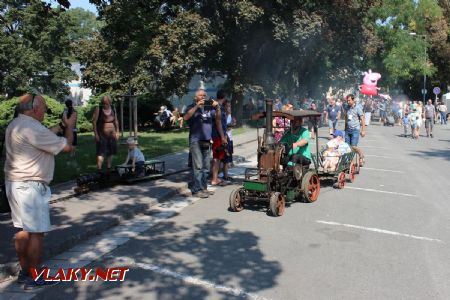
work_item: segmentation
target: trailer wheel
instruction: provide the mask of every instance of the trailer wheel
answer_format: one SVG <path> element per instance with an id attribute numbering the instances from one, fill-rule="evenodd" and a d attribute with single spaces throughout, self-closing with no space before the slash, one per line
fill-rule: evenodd
<path id="1" fill-rule="evenodd" d="M 354 162 L 353 161 L 350 165 L 349 170 L 349 174 L 348 178 L 351 183 L 353 183 L 355 181 L 356 175 L 355 177 L 356 171 L 356 166 Z"/>
<path id="2" fill-rule="evenodd" d="M 302 180 L 302 186 L 301 186 L 303 193 L 305 199 L 309 202 L 313 202 L 317 200 L 320 192 L 320 180 L 318 176 L 318 175 L 313 172 L 310 171 L 305 173 Z"/>
<path id="3" fill-rule="evenodd" d="M 283 215 L 285 208 L 285 198 L 281 193 L 277 192 L 271 194 L 270 199 L 269 205 L 272 216 L 273 216 L 277 217 Z"/>
<path id="4" fill-rule="evenodd" d="M 355 166 L 355 174 L 359 174 L 360 172 L 359 156 L 358 154 L 355 154 L 353 163 Z"/>
<path id="5" fill-rule="evenodd" d="M 243 210 L 244 207 L 243 202 L 242 193 L 243 189 L 242 188 L 238 188 L 238 189 L 233 190 L 231 194 L 230 193 L 229 201 L 230 209 L 235 212 L 239 212 Z"/>
<path id="6" fill-rule="evenodd" d="M 345 182 L 346 176 L 344 172 L 340 172 L 338 178 L 337 186 L 339 189 L 343 189 L 345 185 Z"/>

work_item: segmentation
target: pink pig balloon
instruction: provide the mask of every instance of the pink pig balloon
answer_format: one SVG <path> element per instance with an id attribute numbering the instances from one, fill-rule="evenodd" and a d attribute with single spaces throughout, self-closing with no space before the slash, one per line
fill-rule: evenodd
<path id="1" fill-rule="evenodd" d="M 363 85 L 360 86 L 360 93 L 367 95 L 373 96 L 377 95 L 377 92 L 379 88 L 377 88 L 377 81 L 381 78 L 381 74 L 379 73 L 373 73 L 369 68 L 369 72 L 365 72 L 365 75 L 363 81 Z"/>

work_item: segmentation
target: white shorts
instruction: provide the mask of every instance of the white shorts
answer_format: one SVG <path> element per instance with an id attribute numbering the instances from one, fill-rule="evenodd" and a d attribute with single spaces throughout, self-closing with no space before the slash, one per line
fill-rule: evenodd
<path id="1" fill-rule="evenodd" d="M 44 183 L 36 181 L 24 181 L 20 182 L 5 180 L 6 193 L 11 209 L 11 215 L 14 227 L 21 228 L 26 232 L 39 233 L 49 232 L 51 230 L 50 217 L 50 209 L 49 202 L 51 198 L 51 192 L 49 186 Z"/>

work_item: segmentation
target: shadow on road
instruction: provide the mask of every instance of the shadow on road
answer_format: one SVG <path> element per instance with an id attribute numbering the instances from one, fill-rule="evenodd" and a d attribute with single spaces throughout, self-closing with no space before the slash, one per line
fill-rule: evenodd
<path id="1" fill-rule="evenodd" d="M 412 153 L 411 155 L 422 158 L 443 158 L 447 160 L 450 160 L 450 152 L 446 149 L 432 149 L 430 150 L 423 150 L 416 152 Z"/>
<path id="2" fill-rule="evenodd" d="M 259 249 L 258 240 L 260 239 L 251 232 L 227 228 L 228 221 L 221 219 L 211 219 L 204 222 L 187 227 L 178 225 L 173 222 L 163 222 L 156 225 L 143 234 L 117 249 L 111 255 L 101 262 L 93 263 L 92 267 L 109 267 L 114 266 L 129 267 L 130 271 L 123 283 L 104 283 L 98 282 L 61 284 L 40 294 L 40 299 L 73 299 L 82 297 L 84 299 L 103 299 L 107 298 L 124 299 L 148 299 L 151 294 L 156 299 L 201 299 L 210 298 L 219 299 L 248 298 L 249 294 L 231 295 L 229 291 L 221 290 L 211 284 L 234 288 L 238 288 L 247 293 L 257 293 L 263 290 L 272 288 L 277 285 L 277 278 L 281 272 L 281 265 L 276 261 L 267 260 Z M 184 282 L 187 276 L 194 277 L 198 284 L 191 284 Z M 127 258 L 120 262 L 116 257 Z M 128 265 L 122 261 L 129 261 Z M 210 284 L 205 284 L 207 280 Z"/>

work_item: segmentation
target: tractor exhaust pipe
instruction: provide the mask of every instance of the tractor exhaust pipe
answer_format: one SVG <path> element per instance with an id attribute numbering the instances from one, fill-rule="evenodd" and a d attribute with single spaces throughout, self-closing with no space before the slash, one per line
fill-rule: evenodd
<path id="1" fill-rule="evenodd" d="M 268 146 L 270 148 L 274 148 L 275 142 L 274 136 L 273 133 L 272 119 L 273 105 L 273 100 L 269 99 L 266 99 L 266 128 L 264 136 L 264 145 Z"/>

